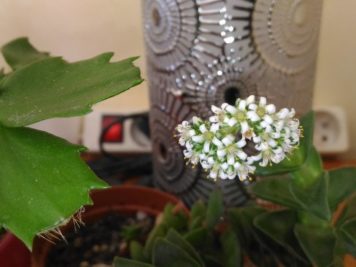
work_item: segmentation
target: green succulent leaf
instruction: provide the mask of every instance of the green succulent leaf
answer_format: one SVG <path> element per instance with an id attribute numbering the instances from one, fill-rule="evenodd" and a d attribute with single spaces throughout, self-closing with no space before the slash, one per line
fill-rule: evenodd
<path id="1" fill-rule="evenodd" d="M 180 230 L 186 227 L 187 227 L 188 220 L 186 215 L 182 212 L 179 212 L 175 213 L 174 210 L 174 206 L 170 203 L 166 205 L 164 210 L 163 215 L 162 223 L 164 223 L 165 224 L 167 228 L 172 228 L 178 230 Z"/>
<path id="2" fill-rule="evenodd" d="M 293 179 L 293 180 L 297 182 L 301 188 L 305 188 L 315 183 L 322 176 L 324 171 L 323 168 L 322 160 L 320 155 L 315 148 L 316 147 L 312 147 L 309 152 L 306 160 L 300 168 L 296 171 L 289 174 Z"/>
<path id="3" fill-rule="evenodd" d="M 223 259 L 224 263 L 223 266 L 226 267 L 241 267 L 243 262 L 242 255 L 241 247 L 239 241 L 234 232 L 230 229 L 229 229 L 223 233 L 220 237 L 220 241 L 222 245 L 223 253 Z"/>
<path id="4" fill-rule="evenodd" d="M 232 228 L 238 238 L 243 249 L 251 260 L 257 266 L 270 266 L 277 267 L 278 265 L 277 259 L 275 251 L 277 251 L 274 243 L 271 243 L 258 228 L 254 226 L 253 222 L 259 215 L 265 212 L 262 208 L 252 205 L 241 208 L 234 208 L 229 211 L 229 218 L 231 222 Z"/>
<path id="5" fill-rule="evenodd" d="M 356 217 L 354 218 L 349 220 L 344 223 L 341 227 L 341 231 L 344 237 L 344 240 L 346 244 L 346 247 L 351 254 L 355 257 L 356 257 Z"/>
<path id="6" fill-rule="evenodd" d="M 244 246 L 248 246 L 249 243 L 253 241 L 254 237 L 253 238 L 254 227 L 253 222 L 256 217 L 265 212 L 261 207 L 255 206 L 247 206 L 240 208 L 234 208 L 229 210 L 229 218 L 231 222 L 232 227 L 239 239 L 241 244 L 244 244 Z"/>
<path id="7" fill-rule="evenodd" d="M 184 250 L 177 245 L 169 241 L 162 238 L 157 238 L 154 248 L 153 257 L 153 264 L 158 267 L 168 267 L 166 266 L 175 267 L 202 267 L 202 265 L 200 264 Z"/>
<path id="8" fill-rule="evenodd" d="M 333 170 L 329 172 L 329 189 L 328 193 L 329 205 L 332 211 L 336 210 L 339 204 L 356 192 L 356 168 L 343 168 L 341 169 Z"/>
<path id="9" fill-rule="evenodd" d="M 198 200 L 200 201 L 195 202 L 191 209 L 190 216 L 191 214 L 191 219 L 189 225 L 189 229 L 192 230 L 201 227 L 206 218 L 207 208 L 205 204 L 202 200 Z"/>
<path id="10" fill-rule="evenodd" d="M 327 267 L 332 265 L 334 261 L 334 251 L 336 244 L 336 237 L 334 231 L 332 227 L 311 227 L 307 225 L 297 224 L 294 229 L 297 239 L 299 240 L 300 244 L 310 261 L 318 267 Z"/>
<path id="11" fill-rule="evenodd" d="M 224 213 L 225 206 L 224 208 L 224 206 L 222 193 L 218 190 L 217 190 L 213 192 L 212 193 L 209 198 L 207 209 L 206 219 L 207 227 L 210 229 L 214 228 L 220 220 Z"/>
<path id="12" fill-rule="evenodd" d="M 43 132 L 27 128 L 7 128 L 0 125 L 0 156 L 1 160 L 0 177 L 0 225 L 10 230 L 23 241 L 30 248 L 35 235 L 40 232 L 44 232 L 62 224 L 84 205 L 92 203 L 88 194 L 91 189 L 105 188 L 106 184 L 98 179 L 85 163 L 80 158 L 80 153 L 84 148 L 72 145 L 66 141 Z"/>
<path id="13" fill-rule="evenodd" d="M 209 233 L 207 229 L 208 228 L 202 227 L 191 230 L 184 235 L 185 240 L 191 244 L 194 247 L 198 249 L 204 247 L 207 243 Z"/>
<path id="14" fill-rule="evenodd" d="M 287 158 L 280 163 L 265 167 L 262 167 L 258 165 L 256 167 L 256 175 L 261 176 L 265 176 L 278 175 L 298 170 L 303 163 L 306 159 L 309 152 L 312 146 L 313 139 L 314 119 L 314 112 L 308 112 L 301 120 L 301 125 L 304 131 L 303 137 L 298 148 L 294 150 L 292 154 Z"/>
<path id="15" fill-rule="evenodd" d="M 176 230 L 172 229 L 170 229 L 166 237 L 166 240 L 174 244 L 182 249 L 189 254 L 189 256 L 196 260 L 196 261 L 200 263 L 201 266 L 204 266 L 204 262 L 203 261 L 198 253 L 191 244 L 182 237 Z"/>
<path id="16" fill-rule="evenodd" d="M 304 254 L 300 247 L 296 238 L 294 234 L 294 227 L 298 219 L 297 212 L 293 210 L 280 210 L 282 211 L 267 212 L 262 214 L 255 218 L 254 223 L 256 227 L 257 227 L 268 236 L 285 248 L 296 257 L 301 260 L 305 260 Z"/>
<path id="17" fill-rule="evenodd" d="M 343 210 L 341 215 L 336 223 L 337 227 L 341 227 L 345 222 L 355 217 L 356 217 L 356 195 L 355 195 L 350 198 L 350 199 L 346 204 L 345 208 Z"/>
<path id="18" fill-rule="evenodd" d="M 146 260 L 144 253 L 144 249 L 142 245 L 138 242 L 134 240 L 132 241 L 131 241 L 129 246 L 130 254 L 130 255 L 133 260 L 141 261 L 145 262 Z"/>
<path id="19" fill-rule="evenodd" d="M 289 190 L 292 194 L 294 198 L 303 210 L 309 212 L 318 217 L 325 220 L 329 221 L 332 215 L 329 207 L 327 195 L 328 193 L 328 173 L 325 173 L 319 177 L 314 183 L 307 186 L 308 187 L 301 186 L 298 180 L 292 179 L 292 181 L 289 185 Z"/>
<path id="20" fill-rule="evenodd" d="M 114 266 L 117 267 L 155 267 L 154 265 L 148 264 L 133 260 L 124 258 L 123 258 L 118 257 L 114 259 Z"/>
<path id="21" fill-rule="evenodd" d="M 146 258 L 152 258 L 154 247 L 155 243 L 158 238 L 163 237 L 167 234 L 168 229 L 166 225 L 163 223 L 156 225 L 149 234 L 144 247 L 144 254 Z"/>
<path id="22" fill-rule="evenodd" d="M 13 70 L 15 70 L 32 63 L 48 58 L 49 54 L 45 52 L 40 52 L 29 43 L 28 38 L 19 38 L 10 42 L 2 47 L 2 52 L 5 60 Z"/>
<path id="23" fill-rule="evenodd" d="M 133 61 L 137 58 L 132 58 L 117 62 L 109 63 L 113 53 L 106 53 L 90 59 L 73 63 L 69 63 L 58 57 L 45 57 L 36 61 L 31 63 L 18 62 L 13 66 L 22 66 L 1 80 L 0 85 L 0 123 L 9 127 L 19 127 L 28 125 L 43 120 L 56 117 L 66 117 L 83 115 L 91 111 L 91 107 L 96 103 L 118 94 L 142 82 L 139 69 L 133 65 Z M 10 48 L 4 49 L 8 51 Z"/>
<path id="24" fill-rule="evenodd" d="M 292 183 L 292 179 L 287 176 L 283 176 L 279 177 L 267 177 L 262 179 L 255 184 L 251 189 L 254 194 L 259 198 L 269 201 L 273 203 L 292 208 L 297 209 L 301 208 L 300 204 L 296 201 L 293 195 L 290 191 L 290 184 Z"/>

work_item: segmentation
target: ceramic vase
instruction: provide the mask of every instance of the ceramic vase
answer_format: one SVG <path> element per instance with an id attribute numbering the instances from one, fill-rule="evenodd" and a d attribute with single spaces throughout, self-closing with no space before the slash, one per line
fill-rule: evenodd
<path id="1" fill-rule="evenodd" d="M 182 152 L 174 136 L 176 125 L 184 120 L 188 120 L 195 115 L 205 118 L 211 116 L 210 105 L 220 105 L 225 102 L 232 104 L 240 97 L 244 98 L 250 95 L 265 96 L 279 107 L 294 107 L 300 116 L 311 109 L 322 4 L 322 0 L 143 0 L 144 29 L 151 103 L 150 120 L 154 157 L 155 183 L 161 188 L 182 198 L 188 205 L 200 198 L 206 199 L 210 193 L 217 186 L 222 188 L 227 206 L 241 205 L 247 198 L 244 188 L 238 180 L 226 181 L 216 184 L 206 178 L 201 169 L 186 165 Z"/>

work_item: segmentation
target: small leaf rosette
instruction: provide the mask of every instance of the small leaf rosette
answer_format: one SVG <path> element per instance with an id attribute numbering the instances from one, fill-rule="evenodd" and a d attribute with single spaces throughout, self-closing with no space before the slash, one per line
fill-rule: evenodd
<path id="1" fill-rule="evenodd" d="M 216 180 L 217 178 L 226 179 L 233 179 L 238 178 L 242 181 L 246 181 L 255 171 L 257 163 L 264 168 L 270 164 L 277 164 L 284 160 L 299 144 L 301 134 L 302 130 L 298 119 L 295 118 L 295 110 L 284 108 L 277 111 L 275 105 L 267 103 L 266 97 L 260 97 L 257 101 L 255 96 L 251 96 L 246 99 L 237 99 L 235 106 L 224 103 L 220 108 L 212 105 L 212 111 L 214 115 L 210 117 L 208 121 L 203 120 L 197 117 L 193 117 L 191 121 L 184 121 L 176 127 L 178 134 L 179 144 L 185 148 L 183 152 L 186 159 L 194 165 L 200 164 L 204 170 L 208 172 L 211 179 Z"/>

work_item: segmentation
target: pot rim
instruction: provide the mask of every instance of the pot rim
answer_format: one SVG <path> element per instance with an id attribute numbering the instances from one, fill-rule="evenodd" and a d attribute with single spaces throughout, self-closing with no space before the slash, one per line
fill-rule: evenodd
<path id="1" fill-rule="evenodd" d="M 181 200 L 172 195 L 152 188 L 134 185 L 122 185 L 120 186 L 113 186 L 109 188 L 101 190 L 94 190 L 90 192 L 90 194 L 93 200 L 93 205 L 85 207 L 85 211 L 83 214 L 83 222 L 91 222 L 104 216 L 110 211 L 125 214 L 133 214 L 140 210 L 151 216 L 157 217 L 162 212 L 164 207 L 167 203 L 171 203 L 177 206 L 182 210 L 187 213 L 189 212 Z M 53 244 L 42 238 L 35 237 L 32 256 L 32 267 L 45 267 L 46 258 Z M 156 200 L 159 199 L 160 203 L 156 203 L 153 205 L 155 199 L 146 199 L 142 202 L 138 201 L 133 201 L 130 205 L 130 200 L 134 200 L 138 193 L 142 197 L 156 196 Z M 61 227 L 64 233 L 75 227 L 72 219 L 67 224 Z M 115 195 L 121 192 L 125 192 L 129 198 L 125 199 L 120 199 L 119 195 Z M 102 201 L 102 198 L 110 199 L 110 196 L 113 197 L 111 202 Z"/>

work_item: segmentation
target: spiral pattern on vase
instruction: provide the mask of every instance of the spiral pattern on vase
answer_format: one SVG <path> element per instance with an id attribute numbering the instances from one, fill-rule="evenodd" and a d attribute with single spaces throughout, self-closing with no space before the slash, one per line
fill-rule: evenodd
<path id="1" fill-rule="evenodd" d="M 267 64 L 280 71 L 289 74 L 293 74 L 298 73 L 304 70 L 314 62 L 317 50 L 319 27 L 321 16 L 321 1 L 305 0 L 261 0 L 256 2 L 253 18 L 252 26 L 254 34 L 254 38 L 258 51 Z"/>

